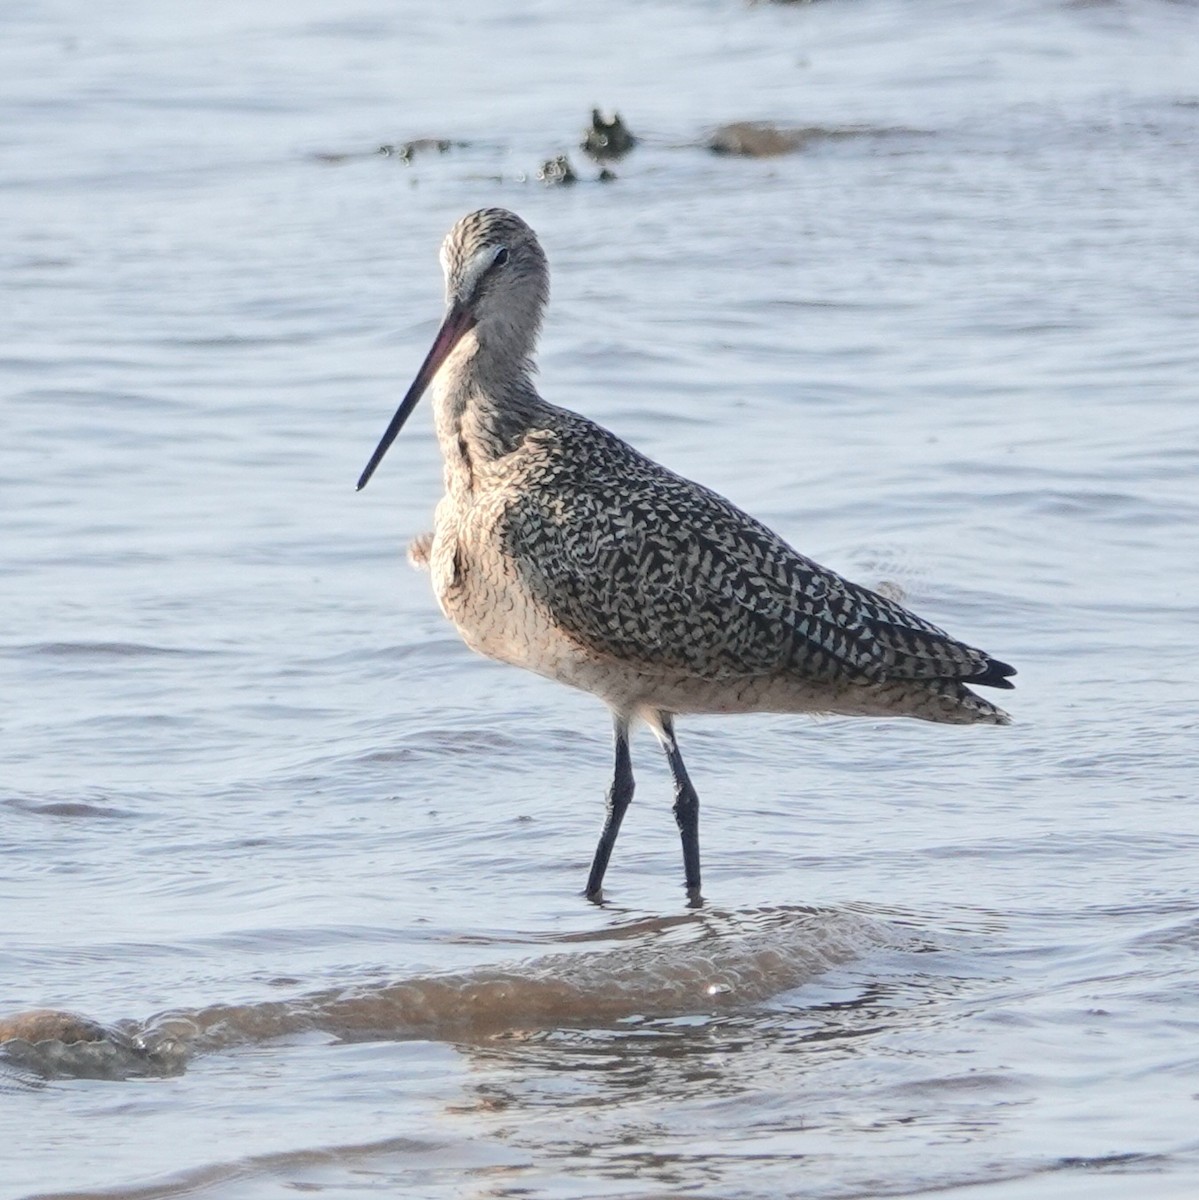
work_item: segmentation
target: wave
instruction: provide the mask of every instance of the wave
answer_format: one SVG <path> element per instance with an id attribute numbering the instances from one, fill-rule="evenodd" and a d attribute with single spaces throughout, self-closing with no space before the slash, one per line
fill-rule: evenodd
<path id="1" fill-rule="evenodd" d="M 315 1030 L 346 1041 L 416 1038 L 465 1042 L 513 1032 L 553 1028 L 609 1026 L 633 1017 L 655 1018 L 723 1012 L 760 1004 L 896 938 L 894 931 L 880 921 L 844 910 L 787 907 L 728 914 L 703 912 L 631 923 L 599 935 L 616 947 L 555 953 L 516 963 L 375 984 L 348 985 L 311 992 L 286 1001 L 213 1005 L 193 1011 L 171 1010 L 146 1020 L 104 1025 L 79 1014 L 41 1009 L 0 1019 L 0 1066 L 38 1078 L 72 1077 L 116 1079 L 181 1074 L 192 1056 Z"/>

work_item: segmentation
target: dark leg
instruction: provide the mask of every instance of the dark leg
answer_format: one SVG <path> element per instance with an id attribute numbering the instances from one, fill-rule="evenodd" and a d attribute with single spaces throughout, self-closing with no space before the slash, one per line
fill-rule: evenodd
<path id="1" fill-rule="evenodd" d="M 615 766 L 613 782 L 608 792 L 605 820 L 589 876 L 585 895 L 591 900 L 601 899 L 603 878 L 624 816 L 633 795 L 634 785 L 628 739 L 629 731 L 628 719 L 614 713 L 613 718 L 614 728 Z"/>
<path id="2" fill-rule="evenodd" d="M 675 791 L 674 815 L 681 835 L 686 887 L 689 898 L 698 902 L 701 879 L 698 833 L 699 800 L 685 767 L 674 736 L 673 717 L 666 713 L 658 713 L 660 728 L 658 735 L 666 753 L 674 781 Z"/>

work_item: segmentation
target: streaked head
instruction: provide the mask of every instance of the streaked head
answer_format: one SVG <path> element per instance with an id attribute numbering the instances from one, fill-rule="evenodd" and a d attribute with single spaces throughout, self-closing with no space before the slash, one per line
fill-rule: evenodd
<path id="1" fill-rule="evenodd" d="M 364 487 L 430 383 L 458 345 L 472 336 L 478 348 L 523 367 L 534 349 L 548 295 L 548 269 L 545 256 L 533 230 L 517 215 L 505 209 L 490 208 L 475 211 L 461 218 L 448 233 L 441 247 L 441 262 L 445 273 L 447 312 L 431 348 L 356 486 Z"/>
<path id="2" fill-rule="evenodd" d="M 532 351 L 548 296 L 548 269 L 545 256 L 534 231 L 517 215 L 505 209 L 492 208 L 475 211 L 460 219 L 445 237 L 439 254 L 446 279 L 447 306 L 461 305 L 472 312 L 481 342 L 503 344 L 526 354 Z"/>

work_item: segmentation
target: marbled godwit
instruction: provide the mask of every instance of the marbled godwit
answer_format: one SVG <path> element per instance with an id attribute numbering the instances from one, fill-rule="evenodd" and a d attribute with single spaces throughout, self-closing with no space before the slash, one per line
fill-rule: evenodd
<path id="1" fill-rule="evenodd" d="M 914 717 L 936 722 L 1007 724 L 1008 714 L 970 690 L 967 683 L 1009 689 L 1013 668 L 959 641 L 896 603 L 817 565 L 721 496 L 658 465 L 597 424 L 543 400 L 532 385 L 533 353 L 548 295 L 548 265 L 535 233 L 520 217 L 501 209 L 483 209 L 461 218 L 442 243 L 448 310 L 428 354 L 357 484 L 364 487 L 427 387 L 436 380 L 435 423 L 444 461 L 446 493 L 436 509 L 434 530 L 413 543 L 411 558 L 429 566 L 439 605 L 473 650 L 595 694 L 610 707 L 615 729 L 615 772 L 585 894 L 596 899 L 634 786 L 629 749 L 629 725 L 640 717 L 655 732 L 670 762 L 688 895 L 699 898 L 698 800 L 674 737 L 674 716 L 689 713 L 798 712 Z"/>

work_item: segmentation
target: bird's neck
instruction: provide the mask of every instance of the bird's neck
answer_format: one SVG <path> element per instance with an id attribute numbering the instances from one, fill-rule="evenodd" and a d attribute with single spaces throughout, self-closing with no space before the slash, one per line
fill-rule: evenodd
<path id="1" fill-rule="evenodd" d="M 445 465 L 447 491 L 475 490 L 480 472 L 517 448 L 530 428 L 534 428 L 544 405 L 532 383 L 532 359 L 492 353 L 468 336 L 447 362 L 439 378 L 434 408 L 436 430 Z"/>

